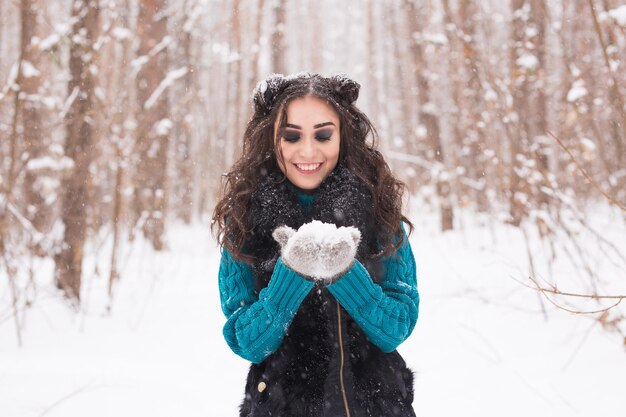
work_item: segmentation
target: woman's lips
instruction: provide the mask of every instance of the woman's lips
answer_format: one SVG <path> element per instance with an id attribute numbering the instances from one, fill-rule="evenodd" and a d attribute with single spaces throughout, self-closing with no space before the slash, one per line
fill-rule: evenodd
<path id="1" fill-rule="evenodd" d="M 313 174 L 319 172 L 323 163 L 318 163 L 314 164 L 294 164 L 294 165 L 299 173 L 304 174 Z M 313 169 L 310 169 L 314 167 L 315 166 L 317 166 Z"/>

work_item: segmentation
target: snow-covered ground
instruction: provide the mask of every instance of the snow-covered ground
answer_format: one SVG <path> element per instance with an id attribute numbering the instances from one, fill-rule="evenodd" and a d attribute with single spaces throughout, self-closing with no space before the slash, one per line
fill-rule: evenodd
<path id="1" fill-rule="evenodd" d="M 242 396 L 248 364 L 230 351 L 221 335 L 224 318 L 220 309 L 217 283 L 218 253 L 205 225 L 173 227 L 168 234 L 169 250 L 155 255 L 144 241 L 137 241 L 124 249 L 126 260 L 111 313 L 106 313 L 106 274 L 110 248 L 108 243 L 97 249 L 98 276 L 92 256 L 85 264 L 90 277 L 84 282 L 83 311 L 78 316 L 58 301 L 51 282 L 41 278 L 34 307 L 27 312 L 22 347 L 18 348 L 14 322 L 7 317 L 9 298 L 5 275 L 0 275 L 0 356 L 0 417 L 108 417 L 235 416 Z M 419 321 L 413 334 L 399 349 L 416 374 L 416 413 L 423 416 L 569 416 L 622 417 L 626 408 L 626 352 L 620 340 L 593 320 L 558 310 L 518 281 L 529 275 L 526 245 L 519 230 L 503 225 L 479 226 L 479 217 L 465 216 L 463 231 L 441 234 L 436 230 L 437 218 L 419 213 L 412 217 L 417 227 L 411 240 L 418 267 L 419 288 L 422 298 Z M 623 221 L 602 215 L 595 226 L 618 246 L 626 247 Z M 605 272 L 603 276 L 624 293 L 626 284 L 623 270 L 600 261 L 593 266 Z M 556 266 L 560 289 L 568 290 L 567 265 Z M 49 276 L 52 264 L 34 265 L 42 277 Z M 544 247 L 531 247 L 540 267 Z"/>

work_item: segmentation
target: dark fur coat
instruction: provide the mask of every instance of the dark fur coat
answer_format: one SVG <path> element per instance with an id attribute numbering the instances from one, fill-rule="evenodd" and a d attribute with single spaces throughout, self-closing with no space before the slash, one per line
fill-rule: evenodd
<path id="1" fill-rule="evenodd" d="M 413 400 L 413 375 L 398 352 L 385 353 L 370 342 L 357 324 L 323 285 L 317 282 L 301 305 L 293 320 L 279 349 L 260 364 L 252 364 L 248 375 L 244 399 L 240 412 L 240 417 L 325 417 L 348 416 L 354 417 L 415 416 L 411 405 Z M 252 231 L 243 249 L 258 260 L 252 267 L 255 274 L 257 293 L 268 284 L 279 253 L 279 247 L 270 234 L 277 226 L 286 225 L 295 228 L 314 219 L 340 226 L 355 226 L 361 231 L 362 237 L 357 253 L 357 259 L 364 264 L 376 282 L 384 273 L 382 263 L 373 256 L 377 253 L 377 229 L 373 221 L 371 194 L 358 178 L 346 169 L 339 166 L 320 184 L 311 210 L 305 210 L 299 202 L 293 188 L 287 182 L 277 183 L 272 174 L 266 177 L 252 197 L 247 221 Z"/>

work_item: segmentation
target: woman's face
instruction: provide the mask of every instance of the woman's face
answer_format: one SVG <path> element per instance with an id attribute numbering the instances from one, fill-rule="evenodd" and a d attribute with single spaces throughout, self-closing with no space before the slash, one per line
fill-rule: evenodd
<path id="1" fill-rule="evenodd" d="M 287 108 L 287 123 L 281 137 L 275 139 L 276 146 L 280 149 L 283 157 L 283 164 L 279 159 L 278 164 L 281 170 L 292 184 L 303 190 L 315 190 L 337 165 L 340 147 L 340 132 L 339 117 L 333 108 L 325 102 L 314 97 L 308 96 L 302 98 L 294 99 Z M 278 131 L 279 119 L 275 123 L 275 132 Z"/>

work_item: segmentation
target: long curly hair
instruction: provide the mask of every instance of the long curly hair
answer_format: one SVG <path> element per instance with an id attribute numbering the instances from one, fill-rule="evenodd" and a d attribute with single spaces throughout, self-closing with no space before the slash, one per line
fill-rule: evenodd
<path id="1" fill-rule="evenodd" d="M 317 74 L 302 73 L 289 76 L 275 74 L 260 82 L 253 92 L 254 113 L 245 130 L 241 155 L 229 172 L 223 176 L 220 198 L 214 210 L 211 227 L 212 232 L 220 244 L 236 259 L 251 263 L 256 260 L 242 252 L 250 228 L 246 221 L 250 198 L 262 178 L 271 173 L 282 174 L 281 182 L 287 179 L 278 167 L 282 157 L 275 139 L 280 138 L 287 123 L 287 108 L 292 100 L 309 96 L 315 97 L 331 105 L 338 115 L 340 123 L 340 149 L 338 165 L 343 165 L 358 177 L 368 188 L 372 197 L 375 221 L 379 228 L 378 235 L 382 249 L 378 256 L 391 255 L 402 243 L 401 220 L 409 227 L 409 235 L 413 230 L 413 225 L 402 213 L 402 197 L 406 187 L 402 182 L 395 178 L 381 153 L 377 149 L 378 135 L 368 117 L 355 106 L 359 91 L 360 85 L 344 75 L 325 77 Z M 275 121 L 280 120 L 275 130 Z"/>

